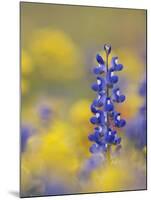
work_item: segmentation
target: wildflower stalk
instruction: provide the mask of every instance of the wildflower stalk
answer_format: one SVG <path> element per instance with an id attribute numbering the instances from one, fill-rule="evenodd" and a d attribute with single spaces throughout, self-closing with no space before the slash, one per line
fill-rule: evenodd
<path id="1" fill-rule="evenodd" d="M 111 45 L 104 44 L 104 48 L 106 55 L 106 61 L 104 61 L 102 57 L 98 54 L 97 53 L 96 59 L 99 65 L 93 69 L 93 73 L 96 75 L 97 83 L 92 84 L 92 88 L 96 93 L 97 91 L 97 99 L 94 99 L 93 103 L 91 105 L 91 109 L 92 113 L 96 116 L 91 117 L 90 122 L 96 126 L 94 129 L 94 133 L 89 135 L 89 140 L 93 142 L 95 142 L 90 148 L 90 152 L 93 153 L 97 153 L 101 151 L 106 152 L 106 159 L 110 164 L 111 162 L 111 149 L 112 145 L 116 145 L 119 146 L 121 139 L 117 134 L 115 127 L 122 128 L 126 123 L 125 119 L 121 119 L 121 114 L 116 111 L 115 110 L 114 103 L 121 103 L 125 101 L 125 96 L 121 94 L 120 90 L 117 86 L 116 88 L 115 85 L 118 81 L 118 76 L 113 74 L 115 73 L 113 72 L 120 71 L 124 68 L 122 64 L 118 64 L 118 59 L 117 57 L 113 57 L 110 65 L 109 67 L 109 55 L 111 51 Z"/>
<path id="2" fill-rule="evenodd" d="M 110 165 L 111 160 L 111 156 L 110 155 L 111 151 L 111 147 L 109 144 L 107 148 L 107 154 L 106 152 L 107 156 L 107 160 Z M 106 70 L 108 74 L 108 58 L 109 56 L 107 50 L 106 53 Z M 107 111 L 107 127 L 108 129 L 110 125 L 109 118 L 109 114 Z M 109 86 L 108 85 L 106 86 L 107 90 L 107 97 L 109 98 L 110 93 L 109 90 Z"/>

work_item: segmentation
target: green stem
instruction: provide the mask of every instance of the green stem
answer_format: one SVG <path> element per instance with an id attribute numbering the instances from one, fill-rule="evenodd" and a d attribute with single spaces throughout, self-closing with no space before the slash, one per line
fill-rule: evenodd
<path id="1" fill-rule="evenodd" d="M 107 74 L 108 72 L 108 53 L 106 51 L 106 64 Z M 107 128 L 109 128 L 109 115 L 107 111 Z M 109 97 L 109 88 L 107 84 L 106 94 L 107 92 L 107 97 Z"/>
<path id="2" fill-rule="evenodd" d="M 111 147 L 112 146 L 108 145 L 107 150 L 107 160 L 110 165 L 111 162 Z M 107 72 L 107 74 L 109 69 L 108 68 L 108 54 L 106 51 L 106 66 Z M 110 124 L 109 121 L 109 114 L 107 111 L 107 129 L 108 129 Z M 109 88 L 107 84 L 106 94 L 107 92 L 107 97 L 109 97 Z"/>
<path id="3" fill-rule="evenodd" d="M 107 150 L 107 155 L 106 153 L 107 159 L 108 164 L 112 163 L 111 162 L 111 145 L 108 145 Z"/>

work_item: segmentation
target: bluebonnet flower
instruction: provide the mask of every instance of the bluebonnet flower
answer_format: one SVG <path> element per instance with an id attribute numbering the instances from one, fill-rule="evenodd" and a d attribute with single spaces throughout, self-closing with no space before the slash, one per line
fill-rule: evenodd
<path id="1" fill-rule="evenodd" d="M 126 125 L 126 121 L 125 120 L 121 118 L 121 114 L 115 111 L 115 108 L 114 103 L 121 103 L 125 101 L 125 97 L 124 95 L 120 93 L 120 89 L 115 86 L 119 79 L 117 75 L 116 76 L 116 71 L 120 71 L 124 68 L 122 64 L 118 64 L 118 57 L 113 57 L 111 63 L 110 67 L 108 63 L 108 58 L 111 51 L 111 45 L 104 44 L 104 49 L 106 53 L 106 60 L 105 62 L 101 56 L 102 55 L 97 54 L 96 59 L 98 63 L 98 66 L 93 69 L 93 72 L 95 76 L 96 74 L 97 83 L 94 83 L 91 87 L 96 93 L 97 91 L 97 98 L 93 100 L 92 104 L 91 105 L 91 110 L 94 115 L 90 118 L 90 122 L 95 125 L 94 132 L 89 135 L 88 137 L 91 142 L 93 142 L 92 146 L 90 148 L 90 153 L 108 152 L 112 144 L 113 145 L 120 145 L 121 141 L 121 139 L 118 135 L 117 131 L 113 128 L 116 127 L 121 128 L 125 126 Z"/>
<path id="2" fill-rule="evenodd" d="M 104 106 L 104 110 L 108 112 L 113 111 L 114 107 L 113 103 L 112 102 L 110 97 L 106 97 L 106 100 Z"/>
<path id="3" fill-rule="evenodd" d="M 119 88 L 115 88 L 114 90 L 113 88 L 113 101 L 118 102 L 116 103 L 121 103 L 125 101 L 125 95 L 120 94 L 120 89 Z"/>
<path id="4" fill-rule="evenodd" d="M 98 92 L 103 90 L 105 88 L 106 82 L 105 84 L 105 79 L 102 77 L 97 77 L 97 83 L 93 83 L 92 85 L 92 89 L 95 91 L 99 91 Z"/>
<path id="5" fill-rule="evenodd" d="M 104 106 L 103 105 L 104 103 L 106 98 L 105 91 L 106 90 L 101 90 L 103 91 L 99 92 L 98 96 L 95 100 L 94 98 L 93 105 L 93 106 L 98 107 Z"/>
<path id="6" fill-rule="evenodd" d="M 107 73 L 107 80 L 108 84 L 112 84 L 110 85 L 117 83 L 118 81 L 118 76 L 113 73 L 115 72 L 114 68 L 110 68 Z"/>
<path id="7" fill-rule="evenodd" d="M 105 64 L 103 58 L 98 54 L 97 53 L 96 58 L 97 62 L 101 65 L 104 65 Z"/>
<path id="8" fill-rule="evenodd" d="M 114 120 L 115 126 L 119 128 L 125 126 L 126 122 L 123 118 L 122 120 L 121 117 L 120 113 L 116 112 L 114 112 Z"/>
<path id="9" fill-rule="evenodd" d="M 144 98 L 144 102 L 142 106 L 139 109 L 135 117 L 129 121 L 126 131 L 126 133 L 127 137 L 133 141 L 136 147 L 140 149 L 144 148 L 146 146 L 147 142 L 147 130 L 146 113 L 146 88 L 147 90 L 146 83 L 146 78 L 145 76 L 141 84 L 140 85 L 138 93 Z"/>
<path id="10" fill-rule="evenodd" d="M 98 66 L 93 68 L 93 73 L 97 75 L 102 73 L 106 71 L 105 63 L 102 57 L 98 54 L 96 56 L 97 63 L 98 61 Z"/>
<path id="11" fill-rule="evenodd" d="M 122 64 L 118 64 L 118 57 L 113 57 L 111 62 L 112 68 L 113 70 L 117 71 L 121 71 L 123 69 L 123 65 Z"/>
<path id="12" fill-rule="evenodd" d="M 96 115 L 90 118 L 90 122 L 93 124 L 97 124 L 100 125 L 104 124 L 105 120 L 104 112 L 100 110 L 96 110 L 98 111 L 94 114 Z"/>
<path id="13" fill-rule="evenodd" d="M 106 133 L 105 136 L 105 142 L 109 144 L 120 144 L 121 140 L 121 138 L 117 136 L 117 134 L 116 130 L 113 130 L 109 128 Z"/>

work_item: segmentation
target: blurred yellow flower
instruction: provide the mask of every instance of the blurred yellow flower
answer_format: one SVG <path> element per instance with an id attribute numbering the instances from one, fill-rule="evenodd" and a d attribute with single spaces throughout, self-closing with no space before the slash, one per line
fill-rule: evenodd
<path id="1" fill-rule="evenodd" d="M 22 72 L 21 76 L 22 74 L 21 86 L 21 90 L 23 95 L 27 94 L 27 93 L 29 89 L 29 81 L 26 80 L 29 79 L 29 75 L 32 71 L 33 70 L 32 65 L 32 61 L 30 56 L 25 49 L 22 49 L 21 54 L 21 74 Z"/>
<path id="2" fill-rule="evenodd" d="M 32 63 L 29 53 L 27 53 L 27 51 L 23 49 L 22 48 L 21 62 L 21 67 L 22 75 L 29 75 L 27 74 L 31 73 L 32 69 Z"/>
<path id="3" fill-rule="evenodd" d="M 144 156 L 143 152 L 133 148 L 129 144 L 129 148 L 128 145 L 125 150 L 123 145 L 121 154 L 113 158 L 111 164 L 106 163 L 106 164 L 95 170 L 93 172 L 91 176 L 91 179 L 89 187 L 90 187 L 91 191 L 104 191 L 102 192 L 111 191 L 134 190 L 135 189 L 144 188 L 145 184 L 146 176 L 145 177 L 146 170 Z"/>
<path id="4" fill-rule="evenodd" d="M 88 156 L 89 156 L 90 152 L 89 151 L 90 143 L 88 139 L 88 134 L 92 132 L 90 131 L 94 128 L 93 127 L 90 123 L 89 120 L 91 116 L 90 105 L 91 101 L 90 101 L 86 99 L 81 99 L 71 105 L 69 112 L 69 120 L 71 120 L 71 124 L 73 128 L 71 135 L 74 141 L 74 145 L 73 143 L 74 148 L 78 155 L 81 160 L 81 161 Z"/>
<path id="5" fill-rule="evenodd" d="M 23 78 L 22 77 L 21 84 L 21 91 L 23 95 L 27 93 L 29 88 L 29 85 L 27 80 Z"/>
<path id="6" fill-rule="evenodd" d="M 79 166 L 79 160 L 77 154 L 76 156 L 76 152 L 72 147 L 72 142 L 70 138 L 70 129 L 69 125 L 64 122 L 60 121 L 55 121 L 52 126 L 50 130 L 34 136 L 30 138 L 27 148 L 26 152 L 22 155 L 22 168 L 23 172 L 22 183 L 25 187 L 27 185 L 28 179 L 30 182 L 31 176 L 37 175 L 38 176 L 47 172 L 47 177 L 55 175 L 59 177 L 68 181 L 69 178 L 70 181 L 74 180 L 70 177 L 75 176 L 75 174 Z"/>
<path id="7" fill-rule="evenodd" d="M 47 29 L 42 29 L 37 31 L 36 31 L 33 36 L 31 44 L 31 54 L 34 60 L 36 68 L 37 73 L 50 80 L 62 81 L 63 80 L 71 80 L 76 78 L 82 75 L 82 67 L 80 66 L 81 60 L 80 53 L 78 48 L 71 38 L 64 32 L 59 30 Z"/>
<path id="8" fill-rule="evenodd" d="M 124 118 L 129 119 L 135 117 L 137 113 L 143 102 L 143 99 L 136 93 L 127 93 L 128 98 L 126 100 L 122 105 L 116 105 L 116 109 L 120 112 L 121 112 Z"/>
<path id="9" fill-rule="evenodd" d="M 136 54 L 134 50 L 127 48 L 123 48 L 125 49 L 119 48 L 121 49 L 117 49 L 116 52 L 119 57 L 119 62 L 122 62 L 124 66 L 124 68 L 122 72 L 120 72 L 123 76 L 127 77 L 129 81 L 129 83 L 134 83 L 129 87 L 128 87 L 130 91 L 135 85 L 138 89 L 138 85 L 140 81 L 140 79 L 141 81 L 144 73 L 145 73 L 144 68 L 144 64 L 139 55 Z"/>
<path id="10" fill-rule="evenodd" d="M 95 173 L 96 183 L 100 186 L 102 191 L 117 191 L 121 190 L 125 188 L 126 189 L 128 185 L 128 183 L 132 181 L 131 179 L 133 179 L 129 175 L 130 172 L 123 166 L 109 165 L 101 171 L 99 172 L 100 176 L 97 176 L 99 175 Z"/>
<path id="11" fill-rule="evenodd" d="M 91 102 L 89 100 L 85 99 L 82 99 L 76 102 L 71 106 L 69 114 L 71 119 L 74 123 L 84 123 L 89 124 L 89 118 L 91 117 L 90 106 Z"/>

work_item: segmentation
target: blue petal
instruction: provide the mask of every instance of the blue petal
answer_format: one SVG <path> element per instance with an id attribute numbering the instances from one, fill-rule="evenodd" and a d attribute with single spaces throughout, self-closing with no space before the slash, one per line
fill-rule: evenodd
<path id="1" fill-rule="evenodd" d="M 113 75 L 111 74 L 115 71 L 114 70 L 113 68 L 110 68 L 107 74 L 107 80 L 109 84 L 114 84 L 118 82 L 118 76 L 117 75 Z"/>
<path id="2" fill-rule="evenodd" d="M 97 114 L 97 110 L 94 105 L 95 104 L 91 104 L 91 108 L 90 106 L 91 110 L 91 112 L 95 114 L 96 112 Z"/>
<path id="3" fill-rule="evenodd" d="M 106 96 L 106 95 L 102 89 L 101 93 L 100 91 L 99 94 L 98 98 L 93 101 L 94 106 L 99 107 L 103 106 L 105 102 Z"/>
<path id="4" fill-rule="evenodd" d="M 93 73 L 96 74 L 100 74 L 102 70 L 101 71 L 100 67 L 97 67 L 93 68 Z"/>
<path id="5" fill-rule="evenodd" d="M 96 117 L 92 117 L 91 116 L 90 121 L 92 124 L 97 124 L 98 123 L 98 119 Z"/>
<path id="6" fill-rule="evenodd" d="M 121 143 L 121 139 L 122 138 L 118 137 L 117 138 L 116 137 L 114 141 L 116 145 L 120 144 Z"/>
<path id="7" fill-rule="evenodd" d="M 113 57 L 111 63 L 112 66 L 115 71 L 121 71 L 123 69 L 123 65 L 122 64 L 118 64 L 118 57 Z"/>
<path id="8" fill-rule="evenodd" d="M 119 121 L 118 117 L 120 114 L 121 113 L 116 113 L 114 117 L 115 125 L 116 126 L 120 128 L 126 125 L 126 121 L 124 119 L 120 119 Z"/>
<path id="9" fill-rule="evenodd" d="M 99 110 L 98 112 L 100 115 L 98 118 L 98 122 L 100 125 L 104 125 L 105 121 L 105 119 L 103 111 Z"/>
<path id="10" fill-rule="evenodd" d="M 102 73 L 105 72 L 105 65 L 100 65 L 100 66 L 93 68 L 93 73 L 97 75 Z"/>
<path id="11" fill-rule="evenodd" d="M 112 103 L 110 98 L 108 98 L 110 97 L 106 98 L 105 106 L 104 107 L 105 111 L 110 112 L 111 110 L 112 112 L 114 108 L 113 103 Z M 110 103 L 108 103 L 109 100 Z"/>
<path id="12" fill-rule="evenodd" d="M 117 55 L 116 57 L 112 57 L 111 64 L 113 68 L 116 64 L 117 66 L 116 62 L 118 59 Z"/>
<path id="13" fill-rule="evenodd" d="M 97 83 L 93 83 L 91 87 L 93 89 L 91 90 L 98 91 L 99 89 L 99 87 Z"/>
<path id="14" fill-rule="evenodd" d="M 123 65 L 122 64 L 118 64 L 114 67 L 116 71 L 121 71 L 123 69 Z"/>
<path id="15" fill-rule="evenodd" d="M 93 103 L 96 107 L 100 107 L 103 106 L 103 103 L 100 98 L 99 100 L 97 99 L 96 98 L 93 102 Z"/>
<path id="16" fill-rule="evenodd" d="M 125 101 L 126 97 L 123 95 L 122 94 L 119 98 L 119 102 L 121 102 L 121 103 Z"/>
<path id="17" fill-rule="evenodd" d="M 106 84 L 105 79 L 102 77 L 97 77 L 97 82 L 100 81 L 100 83 L 98 85 L 99 89 L 97 90 L 100 92 L 105 88 Z"/>
<path id="18" fill-rule="evenodd" d="M 104 61 L 102 57 L 98 54 L 97 53 L 96 58 L 97 62 L 102 65 L 104 64 Z"/>
<path id="19" fill-rule="evenodd" d="M 118 82 L 118 76 L 114 75 L 114 76 L 110 78 L 111 83 L 115 83 L 114 84 Z"/>
<path id="20" fill-rule="evenodd" d="M 112 135 L 106 135 L 105 137 L 105 141 L 108 143 L 112 144 L 114 141 L 114 137 L 116 136 Z"/>
<path id="21" fill-rule="evenodd" d="M 95 127 L 94 130 L 94 132 L 99 132 L 99 133 L 101 137 L 101 133 L 103 129 L 103 126 L 102 128 L 101 126 L 102 130 L 100 130 L 100 127 Z"/>
<path id="22" fill-rule="evenodd" d="M 109 128 L 106 133 L 105 135 L 105 139 L 106 143 L 110 143 L 110 144 L 114 143 L 116 133 L 117 132 L 113 130 L 113 131 Z"/>
<path id="23" fill-rule="evenodd" d="M 119 88 L 115 88 L 113 91 L 113 100 L 119 103 L 121 103 L 125 101 L 125 97 L 126 96 L 122 95 L 116 93 L 119 91 Z"/>
<path id="24" fill-rule="evenodd" d="M 92 134 L 91 133 L 88 137 L 89 140 L 91 141 L 95 141 L 95 136 Z"/>
<path id="25" fill-rule="evenodd" d="M 114 135 L 116 135 L 117 132 L 115 131 L 117 130 L 113 130 L 112 133 Z"/>
<path id="26" fill-rule="evenodd" d="M 120 122 L 120 127 L 124 127 L 126 125 L 126 121 L 123 119 L 121 119 Z"/>

